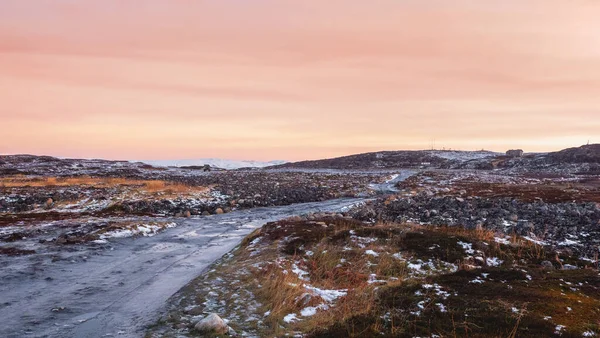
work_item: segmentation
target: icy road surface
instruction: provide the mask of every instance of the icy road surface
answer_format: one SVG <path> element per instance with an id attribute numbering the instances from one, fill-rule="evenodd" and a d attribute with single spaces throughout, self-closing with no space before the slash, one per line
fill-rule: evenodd
<path id="1" fill-rule="evenodd" d="M 390 176 L 388 180 L 383 183 L 379 184 L 370 184 L 370 188 L 381 194 L 385 194 L 397 192 L 398 190 L 395 185 L 398 183 L 403 181 L 412 176 L 418 172 L 417 170 L 402 170 L 397 173 Z"/>
<path id="2" fill-rule="evenodd" d="M 174 219 L 178 226 L 152 237 L 112 239 L 105 245 L 90 244 L 64 247 L 61 252 L 43 253 L 18 257 L 0 257 L 0 337 L 141 337 L 147 325 L 154 322 L 168 298 L 194 278 L 199 275 L 216 260 L 231 250 L 249 233 L 267 222 L 305 213 L 324 211 L 336 211 L 361 201 L 357 199 L 340 199 L 322 202 L 298 204 L 288 206 L 245 210 L 219 215 L 187 219 Z"/>

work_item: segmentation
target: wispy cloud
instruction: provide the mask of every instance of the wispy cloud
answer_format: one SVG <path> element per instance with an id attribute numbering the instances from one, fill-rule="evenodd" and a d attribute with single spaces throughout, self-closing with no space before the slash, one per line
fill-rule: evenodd
<path id="1" fill-rule="evenodd" d="M 485 148 L 499 150 L 519 144 L 534 150 L 547 150 L 584 143 L 600 131 L 600 74 L 600 4 L 588 1 L 522 1 L 484 2 L 461 0 L 294 1 L 282 0 L 181 2 L 152 0 L 142 2 L 42 0 L 34 2 L 10 0 L 0 2 L 0 117 L 2 121 L 1 152 L 22 152 L 119 158 L 225 157 L 267 159 L 317 158 L 367 150 L 427 147 L 433 137 L 448 148 Z"/>

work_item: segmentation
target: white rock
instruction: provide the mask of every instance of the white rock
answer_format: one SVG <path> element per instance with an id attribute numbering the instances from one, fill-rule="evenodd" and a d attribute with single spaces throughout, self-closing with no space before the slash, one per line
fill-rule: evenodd
<path id="1" fill-rule="evenodd" d="M 225 334 L 229 332 L 229 327 L 222 318 L 221 318 L 216 314 L 213 313 L 198 322 L 194 327 L 196 330 L 202 334 L 212 333 L 217 334 Z"/>

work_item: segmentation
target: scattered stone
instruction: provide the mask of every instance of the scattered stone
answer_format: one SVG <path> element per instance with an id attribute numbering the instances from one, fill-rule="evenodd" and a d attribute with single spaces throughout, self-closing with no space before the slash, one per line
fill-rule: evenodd
<path id="1" fill-rule="evenodd" d="M 194 326 L 195 330 L 202 334 L 225 334 L 229 333 L 229 327 L 222 318 L 221 318 L 216 314 L 213 313 L 201 320 Z"/>
<path id="2" fill-rule="evenodd" d="M 553 264 L 549 261 L 543 261 L 541 264 L 542 267 L 547 270 L 554 270 L 554 268 Z"/>

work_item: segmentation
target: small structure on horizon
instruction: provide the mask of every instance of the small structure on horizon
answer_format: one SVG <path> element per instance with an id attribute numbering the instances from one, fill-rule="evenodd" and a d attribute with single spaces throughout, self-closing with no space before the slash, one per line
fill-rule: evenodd
<path id="1" fill-rule="evenodd" d="M 513 158 L 519 158 L 523 156 L 524 152 L 522 149 L 511 149 L 513 150 L 509 150 L 506 152 L 506 156 Z"/>

